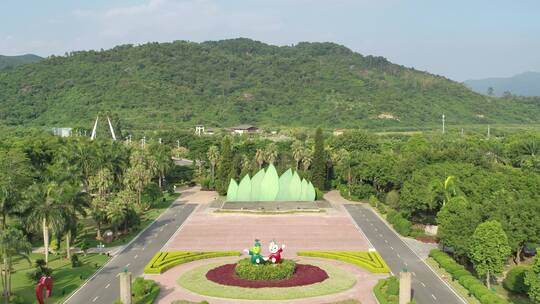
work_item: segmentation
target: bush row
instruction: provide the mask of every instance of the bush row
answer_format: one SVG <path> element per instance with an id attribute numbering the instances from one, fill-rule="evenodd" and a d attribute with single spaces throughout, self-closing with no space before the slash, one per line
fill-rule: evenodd
<path id="1" fill-rule="evenodd" d="M 469 294 L 474 296 L 476 298 L 483 304 L 504 304 L 508 303 L 506 300 L 498 296 L 487 288 L 482 282 L 475 277 L 463 266 L 459 264 L 451 257 L 445 253 L 437 249 L 435 249 L 430 252 L 430 256 L 438 263 L 440 267 L 444 269 L 451 275 L 453 280 L 457 280 L 464 288 L 468 290 Z"/>
<path id="2" fill-rule="evenodd" d="M 241 252 L 237 251 L 227 251 L 205 252 L 174 251 L 176 252 L 158 252 L 146 266 L 145 265 L 144 272 L 146 274 L 160 274 L 169 269 L 175 266 L 197 260 L 228 256 L 239 256 Z"/>
<path id="3" fill-rule="evenodd" d="M 132 284 L 132 303 L 137 304 L 152 304 L 155 300 L 159 294 L 160 290 L 159 284 L 152 280 L 147 280 L 141 277 L 137 277 Z M 124 304 L 120 299 L 118 299 L 112 303 L 115 304 Z"/>
<path id="4" fill-rule="evenodd" d="M 527 271 L 531 268 L 527 266 L 516 266 L 509 271 L 506 276 L 503 282 L 503 287 L 508 290 L 512 292 L 520 294 L 527 295 L 529 288 L 525 283 L 524 279 Z"/>
<path id="5" fill-rule="evenodd" d="M 399 280 L 395 277 L 391 277 L 386 279 L 380 279 L 376 285 L 375 285 L 373 290 L 375 295 L 377 299 L 380 304 L 398 304 L 399 300 Z"/>
<path id="6" fill-rule="evenodd" d="M 404 236 L 409 236 L 411 232 L 412 224 L 409 220 L 403 217 L 402 214 L 392 209 L 390 209 L 387 214 L 387 220 L 394 228 L 398 233 Z"/>
<path id="7" fill-rule="evenodd" d="M 373 273 L 389 273 L 390 269 L 378 252 L 349 251 L 301 251 L 296 253 L 299 256 L 304 256 L 324 258 L 337 260 L 356 265 L 369 271 Z"/>

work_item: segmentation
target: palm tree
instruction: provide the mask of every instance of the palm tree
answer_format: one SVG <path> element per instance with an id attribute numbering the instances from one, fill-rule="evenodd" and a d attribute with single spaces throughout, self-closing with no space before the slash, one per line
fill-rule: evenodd
<path id="1" fill-rule="evenodd" d="M 30 168 L 30 164 L 24 153 L 14 150 L 9 150 L 7 151 L 0 151 L 0 209 L 2 225 L 2 229 L 5 229 L 7 225 L 7 216 L 13 213 L 22 197 L 22 190 L 26 188 L 31 183 Z"/>
<path id="2" fill-rule="evenodd" d="M 255 161 L 256 161 L 258 165 L 258 169 L 260 170 L 261 169 L 263 164 L 264 164 L 265 158 L 265 154 L 263 150 L 257 148 L 255 156 Z"/>
<path id="3" fill-rule="evenodd" d="M 72 185 L 65 187 L 65 192 L 63 204 L 63 224 L 60 229 L 60 233 L 65 235 L 66 239 L 66 255 L 69 260 L 71 257 L 71 241 L 76 237 L 77 229 L 78 216 L 86 216 L 85 208 L 88 206 L 88 194 L 82 191 L 78 186 Z"/>
<path id="4" fill-rule="evenodd" d="M 22 231 L 13 227 L 7 227 L 7 228 L 0 230 L 0 254 L 2 261 L 2 265 L 0 271 L 1 282 L 3 290 L 4 303 L 9 303 L 9 299 L 11 295 L 11 279 L 13 258 L 18 256 L 24 258 L 31 266 L 31 263 L 28 254 L 31 250 L 31 245 Z"/>
<path id="5" fill-rule="evenodd" d="M 299 168 L 300 163 L 302 159 L 302 157 L 304 153 L 304 148 L 303 143 L 297 140 L 293 142 L 291 146 L 292 155 L 296 162 L 296 170 L 300 169 Z"/>
<path id="6" fill-rule="evenodd" d="M 154 162 L 158 177 L 158 184 L 160 189 L 162 190 L 162 182 L 164 181 L 166 173 L 169 171 L 173 164 L 172 158 L 171 151 L 166 145 L 158 144 L 150 146 L 151 159 Z"/>
<path id="7" fill-rule="evenodd" d="M 214 146 L 210 146 L 207 153 L 207 156 L 211 166 L 211 177 L 212 181 L 214 181 L 215 175 L 215 170 L 217 163 L 219 159 L 219 152 L 218 147 L 213 145 Z"/>
<path id="8" fill-rule="evenodd" d="M 306 171 L 308 170 L 311 164 L 312 160 L 312 151 L 309 149 L 304 149 L 302 155 L 302 160 L 303 170 Z"/>
<path id="9" fill-rule="evenodd" d="M 48 182 L 50 183 L 36 184 L 31 187 L 30 194 L 30 201 L 32 205 L 28 218 L 29 226 L 37 230 L 39 226 L 43 233 L 43 241 L 45 253 L 45 261 L 48 266 L 49 242 L 49 229 L 58 230 L 63 220 L 63 208 L 62 203 L 63 187 L 55 182 Z"/>
<path id="10" fill-rule="evenodd" d="M 113 176 L 111 172 L 108 168 L 102 168 L 93 176 L 89 180 L 89 189 L 92 197 L 91 204 L 91 212 L 97 227 L 97 232 L 96 239 L 101 240 L 101 224 L 106 218 L 104 213 L 106 204 L 112 190 L 113 184 Z"/>
<path id="11" fill-rule="evenodd" d="M 274 163 L 277 158 L 278 154 L 278 150 L 276 144 L 272 142 L 266 148 L 266 152 L 265 159 L 267 163 L 272 164 Z"/>
<path id="12" fill-rule="evenodd" d="M 351 196 L 352 174 L 351 169 L 352 165 L 350 153 L 343 148 L 335 152 L 331 153 L 332 162 L 336 164 L 336 168 L 339 173 L 340 178 L 347 180 L 348 195 Z"/>
<path id="13" fill-rule="evenodd" d="M 241 164 L 241 172 L 240 176 L 242 177 L 249 173 L 250 173 L 252 164 L 251 160 L 245 155 L 242 155 Z"/>
<path id="14" fill-rule="evenodd" d="M 133 195 L 131 191 L 127 190 L 123 190 L 118 192 L 114 200 L 109 204 L 107 206 L 106 210 L 107 218 L 113 226 L 116 232 L 118 232 L 118 228 L 123 224 L 127 224 L 127 218 L 132 207 L 133 199 Z M 127 226 L 125 226 L 123 230 L 127 230 Z"/>
<path id="15" fill-rule="evenodd" d="M 124 175 L 124 183 L 128 189 L 137 193 L 137 203 L 141 211 L 144 209 L 142 205 L 142 193 L 145 187 L 150 181 L 152 176 L 152 172 L 145 166 L 144 157 L 141 152 L 137 153 L 134 153 L 130 159 L 131 167 L 127 169 Z"/>

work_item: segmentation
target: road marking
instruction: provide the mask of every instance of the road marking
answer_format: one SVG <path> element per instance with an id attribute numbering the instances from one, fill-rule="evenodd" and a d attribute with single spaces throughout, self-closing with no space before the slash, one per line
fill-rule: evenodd
<path id="1" fill-rule="evenodd" d="M 96 296 L 92 301 L 93 302 L 95 302 L 99 297 L 100 296 Z"/>
<path id="2" fill-rule="evenodd" d="M 415 272 L 411 272 L 413 276 L 416 276 Z M 423 283 L 422 282 L 422 284 L 423 284 Z"/>
<path id="3" fill-rule="evenodd" d="M 391 250 L 393 250 L 395 249 L 391 246 L 390 245 Z"/>
<path id="4" fill-rule="evenodd" d="M 426 287 L 426 285 L 422 282 L 420 282 L 423 287 Z"/>
<path id="5" fill-rule="evenodd" d="M 404 262 L 405 267 L 409 267 L 408 266 L 407 262 Z"/>
<path id="6" fill-rule="evenodd" d="M 135 254 L 134 259 L 137 259 L 138 255 L 136 255 Z"/>
<path id="7" fill-rule="evenodd" d="M 431 294 L 431 296 L 432 296 L 434 300 L 438 300 L 437 299 L 434 294 Z"/>
<path id="8" fill-rule="evenodd" d="M 370 223 L 371 226 L 373 226 L 373 223 Z"/>
<path id="9" fill-rule="evenodd" d="M 396 255 L 398 256 L 396 257 L 401 258 L 399 254 Z"/>
<path id="10" fill-rule="evenodd" d="M 388 244 L 388 242 L 386 239 L 383 241 L 386 241 L 384 242 Z"/>
<path id="11" fill-rule="evenodd" d="M 162 227 L 160 230 L 160 232 L 162 232 L 164 228 Z"/>
<path id="12" fill-rule="evenodd" d="M 383 237 L 382 234 L 379 234 L 380 237 Z"/>
<path id="13" fill-rule="evenodd" d="M 130 263 L 128 263 L 125 267 L 127 267 L 125 268 L 129 267 Z"/>
<path id="14" fill-rule="evenodd" d="M 105 288 L 106 290 L 109 286 L 110 288 L 110 283 L 106 285 Z"/>
<path id="15" fill-rule="evenodd" d="M 378 229 L 376 228 L 373 229 L 376 231 L 378 231 Z"/>

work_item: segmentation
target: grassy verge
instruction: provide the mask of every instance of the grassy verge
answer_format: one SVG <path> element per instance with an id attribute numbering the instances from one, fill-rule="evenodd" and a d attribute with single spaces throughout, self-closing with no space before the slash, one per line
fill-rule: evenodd
<path id="1" fill-rule="evenodd" d="M 52 278 L 53 276 L 53 295 L 46 303 L 60 303 L 64 300 L 75 290 L 85 282 L 93 273 L 107 262 L 109 258 L 105 255 L 91 254 L 84 256 L 79 254 L 79 258 L 82 263 L 81 267 L 72 268 L 69 260 L 61 258 L 60 256 L 54 255 L 49 255 L 49 267 L 53 269 Z M 24 303 L 37 303 L 35 296 L 35 283 L 28 278 L 26 275 L 34 270 L 34 264 L 36 260 L 44 258 L 44 254 L 31 253 L 30 256 L 32 263 L 30 266 L 26 260 L 17 260 L 14 266 L 15 272 L 12 278 L 13 287 L 12 292 L 24 299 Z"/>
<path id="2" fill-rule="evenodd" d="M 180 195 L 179 193 L 170 194 L 168 193 L 164 193 L 165 200 L 155 203 L 152 208 L 141 215 L 139 226 L 108 244 L 106 244 L 106 247 L 111 247 L 124 245 L 128 243 L 141 231 L 149 225 L 175 201 Z M 80 246 L 83 240 L 88 244 L 89 248 L 95 248 L 101 242 L 96 239 L 96 230 L 97 228 L 94 221 L 90 218 L 87 218 L 81 221 L 85 227 L 74 246 Z M 111 227 L 102 227 L 102 233 L 106 230 Z"/>
<path id="3" fill-rule="evenodd" d="M 442 268 L 439 265 L 433 258 L 429 257 L 426 259 L 426 263 L 431 266 L 432 269 L 446 282 L 464 299 L 470 304 L 481 304 L 474 296 L 469 296 L 469 292 L 457 281 L 451 279 L 451 274 L 450 274 Z"/>
<path id="4" fill-rule="evenodd" d="M 224 264 L 215 263 L 200 266 L 186 272 L 178 280 L 179 285 L 195 293 L 205 296 L 236 299 L 261 300 L 284 300 L 319 296 L 341 292 L 349 289 L 356 284 L 356 280 L 353 275 L 337 267 L 320 264 L 315 264 L 327 272 L 329 278 L 322 282 L 314 284 L 303 286 L 284 288 L 246 288 L 221 285 L 208 280 L 205 274 L 211 269 Z"/>
<path id="5" fill-rule="evenodd" d="M 373 273 L 389 273 L 390 270 L 386 263 L 380 255 L 379 253 L 375 252 L 347 251 L 301 251 L 296 253 L 299 256 L 303 256 L 323 258 L 337 260 L 353 264 L 364 269 L 369 271 Z"/>
<path id="6" fill-rule="evenodd" d="M 240 251 L 227 251 L 205 252 L 176 251 L 175 251 L 173 252 L 158 252 L 144 268 L 144 274 L 160 274 L 169 269 L 175 266 L 197 260 L 213 258 L 219 257 L 234 256 L 240 256 Z"/>

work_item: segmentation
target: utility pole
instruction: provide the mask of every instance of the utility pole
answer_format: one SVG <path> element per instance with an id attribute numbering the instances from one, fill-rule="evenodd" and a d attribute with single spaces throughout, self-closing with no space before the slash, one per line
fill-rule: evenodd
<path id="1" fill-rule="evenodd" d="M 464 130 L 465 129 L 461 128 L 461 136 L 465 135 L 464 134 Z"/>
<path id="2" fill-rule="evenodd" d="M 179 140 L 175 141 L 177 142 L 177 147 L 179 150 L 180 146 L 180 141 Z"/>
<path id="3" fill-rule="evenodd" d="M 158 139 L 160 146 L 162 143 L 162 139 L 160 138 Z"/>
<path id="4" fill-rule="evenodd" d="M 490 125 L 488 125 L 487 132 L 487 138 L 490 138 Z"/>
<path id="5" fill-rule="evenodd" d="M 445 116 L 446 115 L 442 114 L 442 132 L 444 135 L 445 131 Z"/>
<path id="6" fill-rule="evenodd" d="M 141 148 L 143 148 L 144 150 L 146 138 L 144 135 L 143 138 L 141 140 Z"/>

